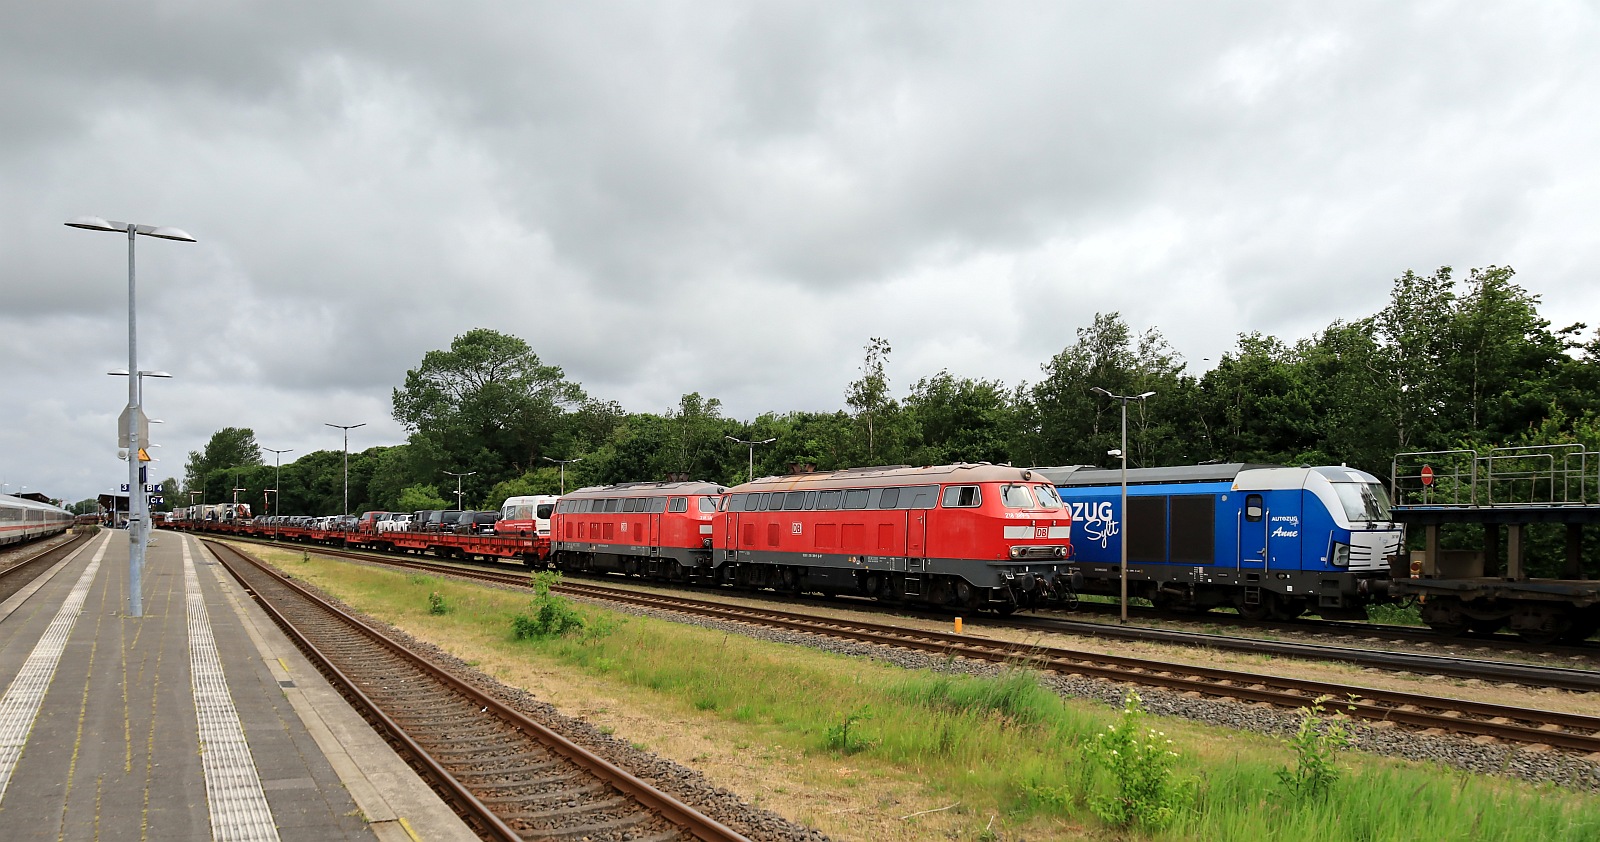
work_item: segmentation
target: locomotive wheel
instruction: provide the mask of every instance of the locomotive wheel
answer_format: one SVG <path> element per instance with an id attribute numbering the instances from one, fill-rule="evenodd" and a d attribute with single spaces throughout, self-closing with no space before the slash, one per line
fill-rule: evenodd
<path id="1" fill-rule="evenodd" d="M 1241 601 L 1236 607 L 1241 616 L 1249 620 L 1258 621 L 1269 619 L 1272 614 L 1271 602 L 1269 594 L 1262 594 L 1260 603 L 1253 605 L 1248 605 Z"/>
<path id="2" fill-rule="evenodd" d="M 1269 611 L 1273 619 L 1283 621 L 1288 621 L 1296 619 L 1306 612 L 1307 608 L 1305 600 L 1282 598 L 1275 595 L 1270 601 Z"/>

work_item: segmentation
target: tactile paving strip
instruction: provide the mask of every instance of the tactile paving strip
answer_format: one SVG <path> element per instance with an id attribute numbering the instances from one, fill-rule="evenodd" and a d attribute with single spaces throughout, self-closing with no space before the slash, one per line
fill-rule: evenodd
<path id="1" fill-rule="evenodd" d="M 276 842 L 279 838 L 237 711 L 229 692 L 190 551 L 191 538 L 183 540 L 184 574 L 193 694 L 198 722 L 199 740 L 214 840 L 226 842 Z"/>
<path id="2" fill-rule="evenodd" d="M 111 536 L 110 532 L 70 593 L 0 701 L 0 799 L 3 799 L 47 690 L 62 656 L 66 642 L 80 614 L 94 577 L 107 550 Z"/>

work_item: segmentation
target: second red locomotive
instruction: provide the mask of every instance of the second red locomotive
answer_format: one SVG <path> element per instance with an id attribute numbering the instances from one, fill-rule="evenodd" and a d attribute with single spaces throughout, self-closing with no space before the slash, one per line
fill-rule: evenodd
<path id="1" fill-rule="evenodd" d="M 886 600 L 1008 612 L 1065 595 L 1072 519 L 1049 480 L 1030 471 L 1007 466 L 964 464 L 928 467 L 891 466 L 763 478 L 729 489 L 707 483 L 640 483 L 579 490 L 558 503 L 552 530 L 552 562 L 561 569 L 615 571 L 656 577 L 802 592 L 856 594 Z"/>

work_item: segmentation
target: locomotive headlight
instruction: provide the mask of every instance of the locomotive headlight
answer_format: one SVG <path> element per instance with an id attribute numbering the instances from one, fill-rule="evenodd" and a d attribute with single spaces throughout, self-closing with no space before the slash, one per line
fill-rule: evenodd
<path id="1" fill-rule="evenodd" d="M 1016 559 L 1021 558 L 1025 550 L 1024 547 L 1018 546 L 1012 546 L 1009 551 L 1009 554 L 1012 559 Z"/>
<path id="2" fill-rule="evenodd" d="M 1331 564 L 1337 567 L 1348 567 L 1350 560 L 1350 545 L 1342 543 L 1335 542 L 1332 547 L 1329 559 Z"/>

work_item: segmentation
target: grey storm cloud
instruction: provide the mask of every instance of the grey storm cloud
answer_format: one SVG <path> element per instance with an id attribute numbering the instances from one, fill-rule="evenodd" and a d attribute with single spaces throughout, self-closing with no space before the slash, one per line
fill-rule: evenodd
<path id="1" fill-rule="evenodd" d="M 100 373 L 126 364 L 125 242 L 60 225 L 80 213 L 183 227 L 199 243 L 139 242 L 141 363 L 177 375 L 149 388 L 152 413 L 165 416 L 162 474 L 182 474 L 182 457 L 222 426 L 251 426 L 264 444 L 306 451 L 338 447 L 321 423 L 369 421 L 351 446 L 401 442 L 388 395 L 424 353 L 477 326 L 518 334 L 597 396 L 660 412 L 690 390 L 721 398 L 731 414 L 840 407 L 869 336 L 889 338 L 896 390 L 940 369 L 1014 384 L 1029 379 L 1098 312 L 1120 311 L 1134 328 L 1157 327 L 1197 369 L 1252 330 L 1294 339 L 1384 306 L 1390 280 L 1408 268 L 1510 264 L 1558 324 L 1583 320 L 1598 302 L 1585 270 L 1594 264 L 1599 12 L 1588 3 L 872 3 L 159 3 L 14 4 L 0 33 L 1 343 L 15 368 L 0 390 L 12 413 L 0 435 L 0 481 L 79 500 L 117 481 L 111 426 L 125 399 L 125 382 Z"/>

